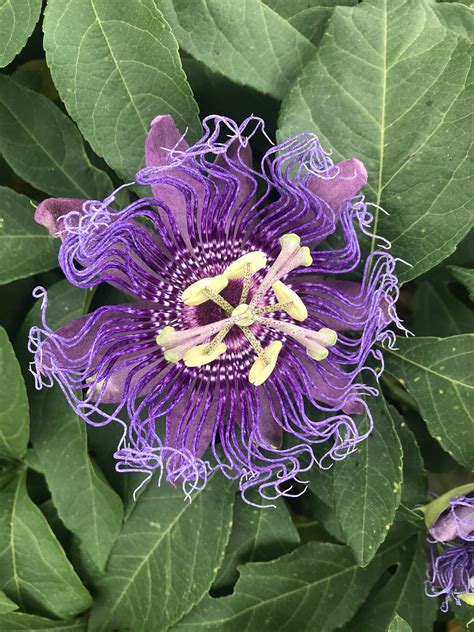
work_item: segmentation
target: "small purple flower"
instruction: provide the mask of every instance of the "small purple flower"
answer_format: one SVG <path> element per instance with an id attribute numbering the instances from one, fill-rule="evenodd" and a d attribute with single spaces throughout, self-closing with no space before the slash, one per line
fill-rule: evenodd
<path id="1" fill-rule="evenodd" d="M 443 612 L 447 612 L 449 599 L 453 599 L 458 606 L 463 602 L 474 606 L 474 543 L 468 542 L 454 545 L 448 545 L 439 554 L 433 547 L 430 576 L 427 586 L 427 595 L 435 597 L 443 596 L 441 608 Z"/>
<path id="2" fill-rule="evenodd" d="M 208 474 L 218 467 L 229 479 L 239 479 L 241 492 L 256 485 L 264 499 L 289 492 L 289 482 L 315 462 L 312 445 L 325 442 L 329 458 L 342 459 L 369 434 L 371 428 L 358 429 L 365 411 L 373 424 L 365 398 L 379 393 L 360 379 L 366 371 L 379 375 L 383 367 L 382 356 L 375 343 L 393 344 L 394 334 L 386 328 L 393 321 L 399 325 L 395 309 L 398 294 L 394 260 L 385 243 L 364 261 L 359 246 L 359 235 L 369 235 L 373 218 L 360 190 L 367 182 L 366 170 L 356 158 L 333 164 L 314 135 L 306 132 L 268 149 L 259 165 L 253 165 L 249 141 L 256 133 L 265 134 L 262 120 L 251 116 L 239 126 L 232 120 L 217 116 L 204 119 L 204 136 L 189 148 L 169 115 L 154 119 L 145 145 L 146 167 L 137 174 L 136 183 L 151 186 L 152 196 L 138 199 L 122 210 L 113 210 L 114 194 L 103 202 L 48 198 L 38 206 L 35 220 L 63 239 L 58 262 L 70 283 L 87 289 L 106 281 L 134 298 L 131 304 L 105 306 L 54 331 L 46 325 L 46 291 L 37 288 L 36 296 L 43 296 L 43 328 L 33 328 L 29 336 L 38 388 L 58 382 L 73 409 L 90 424 L 99 425 L 114 421 L 123 425 L 123 438 L 115 454 L 118 470 L 165 471 L 168 480 L 181 482 L 186 493 L 205 484 Z M 307 414 L 307 403 L 321 411 L 317 419 Z M 290 445 L 283 445 L 284 434 L 294 437 Z M 350 273 L 360 281 L 339 278 Z M 202 455 L 210 447 L 210 458 Z"/>
<path id="3" fill-rule="evenodd" d="M 449 505 L 429 529 L 429 533 L 432 539 L 438 542 L 447 542 L 459 538 L 465 541 L 474 542 L 474 494 L 467 496 L 457 496 L 449 500 Z"/>

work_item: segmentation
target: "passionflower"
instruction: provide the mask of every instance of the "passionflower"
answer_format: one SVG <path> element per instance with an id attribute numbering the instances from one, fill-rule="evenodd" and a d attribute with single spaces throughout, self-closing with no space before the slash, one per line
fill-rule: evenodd
<path id="1" fill-rule="evenodd" d="M 124 434 L 115 454 L 117 470 L 152 472 L 158 469 L 188 493 L 204 485 L 210 472 L 219 469 L 227 478 L 239 480 L 241 493 L 256 485 L 264 499 L 290 493 L 291 481 L 314 464 L 313 445 L 323 443 L 328 459 L 343 459 L 370 433 L 372 420 L 366 398 L 377 395 L 376 389 L 363 383 L 368 371 L 378 375 L 383 367 L 380 345 L 394 342 L 390 322 L 400 324 L 396 316 L 397 280 L 387 242 L 371 234 L 373 214 L 360 191 L 367 183 L 367 171 L 355 157 L 335 164 L 314 135 L 306 132 L 270 148 L 254 166 L 249 142 L 257 133 L 267 142 L 262 119 L 251 116 L 239 126 L 230 119 L 214 115 L 203 120 L 204 136 L 189 147 L 169 116 L 160 116 L 153 121 L 145 145 L 146 167 L 136 174 L 135 184 L 151 186 L 150 197 L 141 197 L 119 211 L 114 207 L 115 193 L 105 200 L 47 199 L 38 206 L 34 219 L 62 239 L 58 262 L 70 284 L 87 289 L 106 281 L 134 299 L 131 303 L 102 307 L 54 331 L 46 323 L 47 295 L 41 287 L 35 294 L 43 297 L 43 325 L 30 330 L 30 349 L 35 353 L 32 368 L 38 388 L 58 382 L 73 409 L 88 423 L 98 425 L 113 421 L 122 424 Z M 359 246 L 361 234 L 381 245 L 364 260 Z"/>
<path id="2" fill-rule="evenodd" d="M 451 598 L 457 606 L 463 602 L 474 606 L 474 484 L 469 484 L 456 488 L 437 498 L 422 508 L 429 536 L 428 541 L 431 546 L 431 566 L 427 583 L 427 595 L 435 597 L 443 597 L 441 609 L 446 612 Z"/>

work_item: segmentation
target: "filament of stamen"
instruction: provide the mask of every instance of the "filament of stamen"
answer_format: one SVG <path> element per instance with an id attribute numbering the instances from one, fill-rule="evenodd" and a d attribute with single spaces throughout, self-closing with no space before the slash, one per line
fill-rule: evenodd
<path id="1" fill-rule="evenodd" d="M 218 333 L 212 341 L 208 344 L 206 348 L 205 353 L 212 354 L 220 343 L 222 342 L 232 328 L 233 324 L 230 324 L 225 328 Z"/>
<path id="2" fill-rule="evenodd" d="M 203 293 L 211 300 L 219 306 L 226 312 L 231 313 L 234 308 L 229 302 L 211 289 L 207 287 L 203 289 Z"/>
<path id="3" fill-rule="evenodd" d="M 243 284 L 240 302 L 242 305 L 246 301 L 250 287 L 250 284 L 252 273 L 251 265 L 248 262 L 245 266 L 245 270 L 243 279 Z"/>
<path id="4" fill-rule="evenodd" d="M 242 327 L 241 329 L 250 344 L 255 351 L 257 355 L 262 361 L 265 366 L 270 364 L 270 360 L 262 347 L 257 339 L 248 327 Z"/>

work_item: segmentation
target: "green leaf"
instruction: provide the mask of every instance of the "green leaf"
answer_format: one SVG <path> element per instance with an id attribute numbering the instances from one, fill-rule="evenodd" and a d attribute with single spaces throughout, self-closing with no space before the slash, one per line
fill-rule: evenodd
<path id="1" fill-rule="evenodd" d="M 366 597 L 372 586 L 384 569 L 397 560 L 400 542 L 397 538 L 381 547 L 370 565 L 363 570 L 356 564 L 348 547 L 333 544 L 311 542 L 301 546 L 293 552 L 270 562 L 247 564 L 240 568 L 241 575 L 231 596 L 215 599 L 207 596 L 173 629 L 177 632 L 252 632 L 256 630 L 277 630 L 281 632 L 315 632 L 331 632 L 349 620 Z"/>
<path id="2" fill-rule="evenodd" d="M 158 4 L 165 17 L 171 25 L 181 47 L 196 59 L 235 82 L 249 86 L 278 98 L 286 93 L 298 72 L 315 52 L 315 46 L 296 29 L 268 6 L 257 0 L 242 0 L 238 2 L 231 0 L 158 0 Z"/>
<path id="3" fill-rule="evenodd" d="M 450 266 L 450 269 L 454 277 L 467 288 L 470 297 L 473 302 L 474 300 L 474 269 L 465 269 L 460 267 L 454 266 Z"/>
<path id="4" fill-rule="evenodd" d="M 237 566 L 247 562 L 254 562 L 267 561 L 289 552 L 298 546 L 300 540 L 284 500 L 280 497 L 274 501 L 274 507 L 255 507 L 248 504 L 238 496 L 234 504 L 233 524 L 231 534 L 223 562 L 213 586 L 214 591 L 232 586 L 238 578 Z M 258 505 L 262 504 L 262 499 L 255 493 L 249 493 L 247 498 Z"/>
<path id="5" fill-rule="evenodd" d="M 29 411 L 26 390 L 21 371 L 12 346 L 4 329 L 0 327 L 0 374 L 2 378 L 0 382 L 0 456 L 19 459 L 26 453 L 29 434 Z"/>
<path id="6" fill-rule="evenodd" d="M 402 448 L 386 405 L 381 396 L 370 404 L 373 417 L 373 430 L 367 439 L 359 444 L 356 453 L 350 455 L 333 466 L 334 503 L 337 517 L 345 539 L 360 566 L 365 566 L 371 561 L 380 545 L 384 540 L 393 521 L 400 501 L 402 484 L 403 462 Z M 365 432 L 369 421 L 365 418 L 357 424 L 361 432 Z"/>
<path id="7" fill-rule="evenodd" d="M 25 45 L 35 26 L 39 18 L 42 4 L 41 0 L 0 0 L 0 67 L 4 67 L 8 65 L 22 49 Z"/>
<path id="8" fill-rule="evenodd" d="M 265 4 L 276 12 L 305 37 L 316 45 L 320 42 L 332 14 L 334 8 L 339 5 L 348 6 L 353 6 L 357 4 L 357 0 L 292 0 L 289 2 L 286 0 L 264 0 Z"/>
<path id="9" fill-rule="evenodd" d="M 466 6 L 458 2 L 445 3 L 445 2 L 433 2 L 433 7 L 439 20 L 444 27 L 451 30 L 472 41 L 474 38 L 474 12 L 472 6 Z"/>
<path id="10" fill-rule="evenodd" d="M 101 199 L 113 189 L 110 178 L 103 172 L 92 165 L 87 157 L 82 139 L 76 127 L 64 113 L 46 97 L 22 86 L 6 76 L 0 76 L 0 151 L 13 170 L 25 180 L 40 190 L 54 196 L 58 196 Z"/>
<path id="11" fill-rule="evenodd" d="M 15 280 L 27 277 L 40 272 L 52 269 L 58 265 L 57 257 L 58 243 L 40 226 L 34 222 L 34 208 L 27 197 L 5 187 L 0 187 L 0 284 L 5 284 Z"/>
<path id="12" fill-rule="evenodd" d="M 413 332 L 418 336 L 435 336 L 444 337 L 473 332 L 474 312 L 450 292 L 450 284 L 442 281 L 423 281 L 417 286 L 413 303 L 413 315 L 414 321 Z"/>
<path id="13" fill-rule="evenodd" d="M 31 414 L 32 420 L 31 439 L 36 453 L 38 457 L 59 516 L 66 527 L 79 538 L 82 548 L 92 559 L 100 571 L 104 570 L 107 559 L 122 526 L 123 508 L 120 498 L 113 490 L 88 455 L 86 431 L 84 421 L 80 420 L 71 408 L 59 386 L 39 393 L 31 402 Z M 64 483 L 70 476 L 70 471 L 75 473 L 66 486 Z"/>
<path id="14" fill-rule="evenodd" d="M 199 136 L 200 128 L 196 105 L 180 63 L 177 42 L 153 0 L 127 0 L 127 2 L 111 3 L 107 0 L 49 0 L 45 11 L 44 28 L 44 43 L 48 62 L 56 87 L 69 112 L 96 153 L 104 158 L 108 164 L 127 180 L 131 180 L 144 161 L 144 142 L 150 123 L 155 116 L 166 113 L 173 115 L 176 125 L 184 132 L 188 127 L 192 138 Z"/>
<path id="15" fill-rule="evenodd" d="M 36 632 L 42 630 L 53 630 L 57 632 L 86 632 L 86 620 L 66 621 L 56 621 L 33 615 L 17 612 L 0 616 L 0 630 L 7 632 Z"/>
<path id="16" fill-rule="evenodd" d="M 386 349 L 385 353 L 386 367 L 388 371 L 401 380 L 406 389 L 415 399 L 431 434 L 454 459 L 469 468 L 474 468 L 474 439 L 472 414 L 474 398 L 473 370 L 474 334 L 457 336 L 441 339 L 437 338 L 397 339 L 397 350 Z"/>
<path id="17" fill-rule="evenodd" d="M 58 543 L 41 511 L 29 498 L 26 488 L 26 469 L 20 469 L 0 479 L 0 588 L 23 609 L 39 610 L 59 618 L 71 617 L 87 609 L 92 601 L 89 594 L 74 571 L 63 550 Z"/>
<path id="18" fill-rule="evenodd" d="M 215 475 L 210 478 L 204 491 L 196 491 L 190 504 L 185 500 L 180 485 L 176 488 L 165 482 L 159 487 L 155 478 L 139 498 L 114 547 L 108 563 L 105 575 L 98 585 L 98 597 L 91 612 L 90 632 L 107 631 L 117 628 L 142 629 L 151 632 L 166 630 L 179 620 L 208 590 L 221 564 L 232 525 L 232 508 L 234 493 L 228 482 L 222 475 Z"/>
<path id="19" fill-rule="evenodd" d="M 412 632 L 412 628 L 408 624 L 408 623 L 397 614 L 395 614 L 392 620 L 389 625 L 387 632 Z"/>
<path id="20" fill-rule="evenodd" d="M 351 632 L 379 632 L 390 628 L 390 623 L 397 611 L 409 623 L 414 632 L 425 632 L 433 629 L 433 625 L 437 612 L 437 603 L 435 599 L 426 596 L 424 583 L 426 578 L 427 559 L 423 549 L 423 542 L 415 537 L 402 547 L 400 554 L 398 569 L 389 581 L 378 591 L 371 595 L 369 599 L 361 608 L 351 623 Z"/>
<path id="21" fill-rule="evenodd" d="M 367 0 L 354 8 L 337 6 L 316 56 L 306 67 L 283 102 L 280 119 L 280 139 L 302 132 L 315 131 L 325 147 L 334 149 L 333 160 L 355 156 L 364 162 L 370 177 L 366 192 L 369 200 L 383 206 L 391 215 L 385 216 L 376 208 L 371 209 L 375 217 L 374 230 L 392 242 L 393 254 L 409 262 L 413 267 L 400 267 L 399 276 L 404 281 L 415 278 L 448 256 L 472 225 L 472 213 L 468 208 L 470 193 L 468 156 L 471 140 L 468 118 L 470 114 L 468 80 L 471 57 L 468 42 L 443 28 L 423 0 Z M 373 238 L 370 250 L 375 249 L 377 241 Z"/>
<path id="22" fill-rule="evenodd" d="M 18 606 L 11 600 L 1 591 L 0 592 L 0 615 L 13 611 L 18 609 Z M 1 623 L 1 618 L 0 621 Z"/>

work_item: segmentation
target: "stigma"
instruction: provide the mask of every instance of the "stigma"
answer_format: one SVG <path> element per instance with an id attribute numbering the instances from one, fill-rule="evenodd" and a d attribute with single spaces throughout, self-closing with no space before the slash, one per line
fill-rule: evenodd
<path id="1" fill-rule="evenodd" d="M 249 297 L 254 275 L 266 267 L 268 258 L 262 251 L 252 251 L 242 255 L 217 276 L 203 278 L 189 285 L 181 294 L 181 301 L 188 306 L 198 306 L 210 300 L 220 307 L 226 317 L 209 324 L 179 331 L 170 326 L 165 327 L 157 337 L 156 343 L 164 348 L 164 356 L 167 361 L 175 363 L 181 361 L 188 367 L 200 367 L 213 362 L 228 351 L 224 340 L 233 327 L 238 327 L 255 353 L 255 359 L 247 376 L 251 384 L 259 386 L 265 382 L 274 371 L 283 343 L 276 339 L 264 348 L 250 327 L 255 324 L 291 338 L 303 346 L 310 357 L 320 362 L 328 356 L 328 348 L 336 344 L 337 336 L 335 331 L 324 327 L 315 332 L 290 321 L 273 318 L 272 314 L 283 311 L 295 321 L 304 322 L 308 316 L 308 311 L 304 303 L 295 291 L 280 280 L 297 267 L 309 267 L 312 262 L 309 248 L 301 245 L 299 235 L 287 234 L 280 238 L 281 251 L 273 264 L 264 275 L 253 294 Z M 233 306 L 220 294 L 234 278 L 243 281 L 238 304 Z M 271 304 L 262 304 L 270 292 L 276 301 Z"/>

